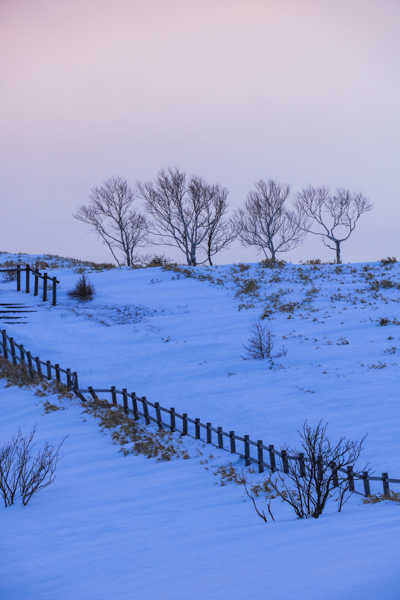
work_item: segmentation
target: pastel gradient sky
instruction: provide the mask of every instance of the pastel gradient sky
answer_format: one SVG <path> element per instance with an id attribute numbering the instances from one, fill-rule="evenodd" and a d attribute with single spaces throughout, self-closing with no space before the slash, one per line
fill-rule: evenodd
<path id="1" fill-rule="evenodd" d="M 364 215 L 352 237 L 343 247 L 343 261 L 373 261 L 388 255 L 400 255 L 400 115 L 400 1 L 394 0 L 67 0 L 0 0 L 0 153 L 1 250 L 52 253 L 100 261 L 109 259 L 108 250 L 70 215 L 86 201 L 90 188 L 117 173 L 132 182 L 152 179 L 162 167 L 173 166 L 229 187 L 231 207 L 239 207 L 256 180 L 274 178 L 292 184 L 294 192 L 309 184 L 343 187 L 362 192 L 376 205 L 371 213 Z M 309 236 L 305 244 L 285 257 L 292 261 L 315 257 L 334 258 L 317 237 Z M 236 245 L 229 253 L 220 255 L 220 263 L 255 259 L 255 254 Z"/>

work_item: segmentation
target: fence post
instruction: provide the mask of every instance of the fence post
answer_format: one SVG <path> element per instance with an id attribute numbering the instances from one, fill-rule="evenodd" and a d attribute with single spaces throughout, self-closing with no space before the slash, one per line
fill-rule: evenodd
<path id="1" fill-rule="evenodd" d="M 47 301 L 47 283 L 48 277 L 47 273 L 44 273 L 43 276 L 43 301 Z"/>
<path id="2" fill-rule="evenodd" d="M 332 462 L 330 466 L 332 471 L 332 480 L 334 487 L 338 487 L 339 486 L 338 473 L 335 462 Z"/>
<path id="3" fill-rule="evenodd" d="M 129 410 L 128 406 L 128 402 L 127 389 L 125 388 L 122 389 L 123 401 L 123 406 L 125 414 L 128 414 Z"/>
<path id="4" fill-rule="evenodd" d="M 137 398 L 135 392 L 132 392 L 132 409 L 134 417 L 134 420 L 138 420 L 139 418 L 137 403 Z"/>
<path id="5" fill-rule="evenodd" d="M 8 358 L 7 341 L 6 330 L 2 330 L 2 335 L 3 343 L 2 341 L 3 350 L 3 354 L 5 359 L 9 359 Z"/>
<path id="6" fill-rule="evenodd" d="M 149 411 L 148 410 L 147 400 L 145 396 L 144 396 L 141 398 L 143 406 L 143 411 L 146 425 L 150 425 Z"/>
<path id="7" fill-rule="evenodd" d="M 274 445 L 270 444 L 272 445 L 268 445 L 269 457 L 271 472 L 274 472 L 276 469 L 276 463 L 274 451 Z"/>
<path id="8" fill-rule="evenodd" d="M 34 374 L 32 362 L 32 357 L 30 352 L 29 351 L 25 354 L 27 355 L 27 359 L 29 372 L 31 379 L 34 379 Z"/>
<path id="9" fill-rule="evenodd" d="M 53 277 L 52 280 L 52 306 L 56 306 L 56 291 L 57 281 L 56 277 Z"/>
<path id="10" fill-rule="evenodd" d="M 67 383 L 66 383 L 68 388 L 70 388 L 72 387 L 71 382 L 71 372 L 69 368 L 67 368 L 66 371 L 66 377 Z"/>
<path id="11" fill-rule="evenodd" d="M 219 449 L 223 449 L 223 442 L 222 427 L 217 427 L 217 431 L 218 447 Z"/>
<path id="12" fill-rule="evenodd" d="M 78 381 L 78 377 L 77 372 L 73 372 L 72 374 L 73 378 L 73 385 L 74 391 L 78 391 L 79 389 Z"/>
<path id="13" fill-rule="evenodd" d="M 369 479 L 368 478 L 368 472 L 366 471 L 365 470 L 362 474 L 363 483 L 364 487 L 364 493 L 365 497 L 369 497 L 371 495 Z"/>
<path id="14" fill-rule="evenodd" d="M 40 379 L 43 379 L 43 376 L 41 367 L 40 358 L 39 357 L 35 357 L 36 367 L 37 372 Z"/>
<path id="15" fill-rule="evenodd" d="M 88 390 L 91 396 L 95 401 L 98 400 L 97 396 L 92 387 L 93 386 L 88 386 Z"/>
<path id="16" fill-rule="evenodd" d="M 30 289 L 30 268 L 29 264 L 26 264 L 26 293 L 29 293 Z"/>
<path id="17" fill-rule="evenodd" d="M 37 296 L 38 294 L 39 281 L 38 272 L 34 271 L 33 270 L 34 280 L 34 296 Z"/>
<path id="18" fill-rule="evenodd" d="M 117 405 L 117 399 L 116 390 L 115 386 L 111 386 L 111 391 L 112 401 L 113 405 Z"/>
<path id="19" fill-rule="evenodd" d="M 289 471 L 287 455 L 287 451 L 285 450 L 281 450 L 281 460 L 283 472 L 287 474 Z"/>
<path id="20" fill-rule="evenodd" d="M 25 353 L 23 345 L 22 344 L 19 346 L 20 352 L 20 361 L 21 363 L 25 363 Z"/>
<path id="21" fill-rule="evenodd" d="M 347 470 L 348 486 L 348 488 L 350 492 L 354 492 L 355 491 L 354 486 L 354 477 L 353 468 L 352 466 L 348 466 L 346 470 Z"/>
<path id="22" fill-rule="evenodd" d="M 188 428 L 187 413 L 183 413 L 182 416 L 182 434 L 183 436 L 188 434 Z"/>
<path id="23" fill-rule="evenodd" d="M 200 439 L 200 418 L 195 418 L 195 439 Z"/>
<path id="24" fill-rule="evenodd" d="M 14 366 L 17 366 L 17 360 L 15 354 L 15 347 L 13 337 L 9 338 L 11 355 L 12 359 L 12 362 Z"/>
<path id="25" fill-rule="evenodd" d="M 19 264 L 17 264 L 17 292 L 20 291 L 21 291 L 21 265 Z"/>
<path id="26" fill-rule="evenodd" d="M 212 444 L 212 436 L 211 427 L 211 423 L 209 422 L 210 423 L 206 423 L 206 440 L 207 444 Z"/>
<path id="27" fill-rule="evenodd" d="M 383 495 L 386 496 L 390 496 L 390 491 L 388 479 L 388 473 L 382 473 L 383 492 Z"/>
<path id="28" fill-rule="evenodd" d="M 51 364 L 50 360 L 48 360 L 46 361 L 47 369 L 47 379 L 50 380 L 52 379 L 51 372 Z"/>
<path id="29" fill-rule="evenodd" d="M 155 402 L 155 409 L 156 415 L 157 425 L 159 429 L 162 429 L 162 423 L 160 407 L 159 402 Z"/>
<path id="30" fill-rule="evenodd" d="M 245 466 L 250 466 L 251 462 L 249 459 L 250 455 L 249 436 L 250 435 L 244 435 L 244 452 L 245 462 Z"/>
<path id="31" fill-rule="evenodd" d="M 176 428 L 175 423 L 175 408 L 171 407 L 173 408 L 170 408 L 170 426 L 171 432 L 174 432 Z"/>
<path id="32" fill-rule="evenodd" d="M 230 443 L 230 452 L 233 454 L 237 453 L 236 452 L 236 441 L 234 437 L 234 431 L 230 431 L 229 433 Z"/>
<path id="33" fill-rule="evenodd" d="M 263 459 L 263 455 L 262 440 L 258 440 L 257 443 L 257 448 L 258 468 L 258 472 L 260 473 L 264 472 Z"/>
<path id="34" fill-rule="evenodd" d="M 55 367 L 56 379 L 57 383 L 61 383 L 61 379 L 59 363 L 58 365 L 56 362 Z"/>

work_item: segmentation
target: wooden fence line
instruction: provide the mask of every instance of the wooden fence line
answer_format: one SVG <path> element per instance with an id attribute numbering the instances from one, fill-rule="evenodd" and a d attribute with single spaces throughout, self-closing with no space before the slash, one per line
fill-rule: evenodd
<path id="1" fill-rule="evenodd" d="M 132 414 L 135 421 L 143 417 L 146 424 L 155 423 L 158 427 L 189 436 L 215 446 L 219 449 L 223 449 L 244 459 L 244 466 L 257 465 L 258 473 L 262 473 L 266 469 L 271 472 L 277 471 L 288 474 L 289 466 L 289 461 L 298 461 L 301 474 L 305 474 L 305 463 L 309 461 L 302 452 L 297 456 L 288 455 L 285 450 L 277 451 L 272 444 L 265 446 L 261 440 L 254 441 L 250 439 L 249 435 L 239 436 L 233 431 L 226 432 L 220 427 L 212 427 L 210 423 L 202 423 L 199 418 L 192 419 L 188 417 L 187 413 L 178 414 L 174 407 L 170 408 L 161 407 L 158 402 L 151 403 L 145 396 L 140 397 L 134 392 L 128 392 L 126 388 L 119 390 L 113 386 L 109 389 L 94 389 L 90 386 L 86 389 L 79 389 L 77 372 L 73 372 L 69 369 L 63 369 L 57 364 L 52 365 L 50 361 L 42 361 L 37 357 L 32 357 L 31 353 L 7 335 L 6 330 L 1 330 L 0 347 L 4 358 L 10 361 L 15 366 L 19 364 L 25 364 L 32 379 L 37 375 L 42 379 L 63 383 L 83 401 L 87 401 L 83 394 L 90 394 L 93 399 L 98 399 L 97 394 L 111 394 L 111 405 L 123 407 L 126 414 Z M 386 497 L 390 494 L 390 483 L 400 484 L 400 479 L 389 478 L 388 473 L 384 473 L 380 476 L 372 476 L 366 471 L 361 474 L 354 473 L 351 466 L 346 469 L 334 469 L 334 465 L 330 465 L 333 471 L 333 480 L 337 479 L 337 471 L 346 474 L 349 484 L 349 490 L 367 497 L 371 495 L 370 486 L 371 481 L 382 481 L 383 493 Z M 354 486 L 355 479 L 363 482 L 363 493 L 358 492 Z M 236 442 L 243 443 L 243 452 L 238 451 Z M 256 457 L 251 455 L 251 447 L 256 448 Z M 169 415 L 166 423 L 162 418 L 162 413 Z M 177 419 L 181 421 L 181 429 L 176 426 Z M 201 429 L 205 430 L 205 438 L 201 436 Z M 122 396 L 122 403 L 118 403 L 118 396 Z M 153 409 L 153 414 L 150 413 L 149 408 Z M 224 438 L 228 440 L 224 446 Z M 281 464 L 277 464 L 277 456 Z M 264 451 L 267 457 L 266 461 Z"/>
<path id="2" fill-rule="evenodd" d="M 0 269 L 0 272 L 17 272 L 17 292 L 21 290 L 21 272 L 25 271 L 25 293 L 30 293 L 30 274 L 32 273 L 34 280 L 34 288 L 33 295 L 36 296 L 39 294 L 39 279 L 43 279 L 43 301 L 47 301 L 48 297 L 48 282 L 51 281 L 52 285 L 52 305 L 56 307 L 57 284 L 61 283 L 54 277 L 50 278 L 47 273 L 43 273 L 43 275 L 37 270 L 32 269 L 28 263 L 24 268 L 19 264 L 14 268 Z"/>

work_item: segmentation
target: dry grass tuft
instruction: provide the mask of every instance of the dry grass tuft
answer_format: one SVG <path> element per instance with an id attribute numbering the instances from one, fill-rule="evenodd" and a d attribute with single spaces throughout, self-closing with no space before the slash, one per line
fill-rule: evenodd
<path id="1" fill-rule="evenodd" d="M 396 493 L 392 491 L 390 491 L 389 495 L 380 494 L 374 495 L 369 496 L 368 498 L 364 498 L 363 500 L 363 504 L 375 504 L 380 502 L 391 501 L 400 504 L 400 493 L 398 492 Z"/>
<path id="2" fill-rule="evenodd" d="M 96 399 L 91 399 L 83 404 L 84 408 L 83 413 L 96 418 L 102 431 L 107 430 L 112 430 L 111 435 L 113 442 L 121 446 L 121 451 L 125 456 L 129 454 L 143 455 L 149 458 L 156 458 L 157 461 L 168 461 L 174 458 L 179 458 L 188 459 L 189 455 L 183 447 L 182 440 L 170 432 L 160 429 L 152 431 L 142 426 L 139 421 L 134 421 L 130 416 L 126 415 L 122 407 L 110 405 L 106 400 Z"/>
<path id="3" fill-rule="evenodd" d="M 23 363 L 15 366 L 6 359 L 0 357 L 0 379 L 6 379 L 6 388 L 13 386 L 16 386 L 20 388 L 28 387 L 29 388 L 38 385 L 41 381 L 36 373 L 32 379 L 30 375 L 27 366 Z"/>

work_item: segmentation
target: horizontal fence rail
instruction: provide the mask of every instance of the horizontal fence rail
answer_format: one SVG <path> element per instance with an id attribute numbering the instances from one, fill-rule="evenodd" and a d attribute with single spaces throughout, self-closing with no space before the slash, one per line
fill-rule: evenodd
<path id="1" fill-rule="evenodd" d="M 14 268 L 0 269 L 0 273 L 9 272 L 16 272 L 17 291 L 21 291 L 21 273 L 25 271 L 25 293 L 30 293 L 30 275 L 32 274 L 34 283 L 33 284 L 33 295 L 38 297 L 39 291 L 39 279 L 43 280 L 42 291 L 43 301 L 48 301 L 48 291 L 52 291 L 52 305 L 56 307 L 57 291 L 57 286 L 60 282 L 54 277 L 50 278 L 46 272 L 42 274 L 37 270 L 33 269 L 28 263 L 26 266 L 18 265 Z"/>
<path id="2" fill-rule="evenodd" d="M 180 433 L 183 436 L 188 435 L 244 459 L 244 466 L 256 465 L 259 473 L 263 473 L 265 469 L 271 472 L 289 473 L 289 461 L 299 462 L 300 473 L 305 473 L 305 463 L 309 460 L 301 453 L 297 456 L 288 455 L 285 450 L 277 451 L 272 444 L 264 445 L 262 440 L 252 441 L 248 435 L 239 436 L 233 431 L 226 432 L 220 427 L 213 427 L 210 422 L 202 423 L 199 418 L 192 419 L 185 413 L 177 413 L 174 407 L 167 409 L 156 402 L 152 403 L 144 396 L 140 397 L 124 388 L 120 390 L 113 386 L 108 389 L 94 389 L 90 386 L 86 389 L 79 389 L 77 372 L 72 372 L 48 361 L 42 361 L 24 348 L 22 344 L 18 344 L 2 329 L 0 340 L 0 349 L 3 357 L 14 365 L 25 364 L 31 377 L 37 376 L 44 380 L 54 381 L 66 385 L 83 403 L 87 400 L 82 394 L 88 394 L 97 401 L 99 394 L 110 394 L 111 405 L 123 407 L 126 414 L 132 415 L 135 421 L 142 417 L 147 425 L 154 423 L 157 427 Z M 381 482 L 384 496 L 390 495 L 390 483 L 400 484 L 400 479 L 389 478 L 388 473 L 384 473 L 380 476 L 371 476 L 367 471 L 360 474 L 354 473 L 351 467 L 336 470 L 347 475 L 349 490 L 367 497 L 371 495 L 370 481 Z M 359 492 L 355 488 L 355 480 L 363 483 L 363 491 Z"/>

